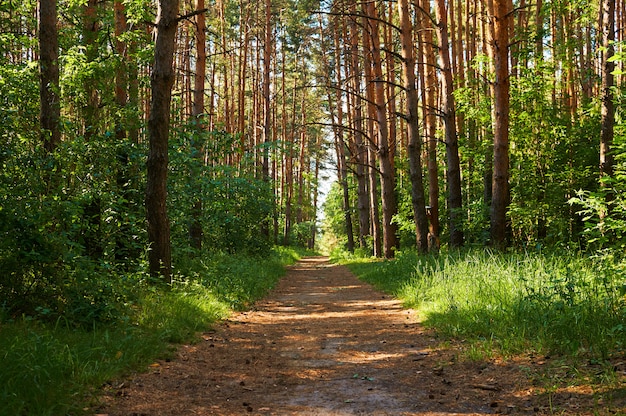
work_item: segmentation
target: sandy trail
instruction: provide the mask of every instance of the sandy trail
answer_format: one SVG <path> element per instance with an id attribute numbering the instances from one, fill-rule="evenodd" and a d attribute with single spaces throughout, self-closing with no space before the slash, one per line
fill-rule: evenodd
<path id="1" fill-rule="evenodd" d="M 115 384 L 105 392 L 102 405 L 95 413 L 105 415 L 421 415 L 543 414 L 547 411 L 532 394 L 532 387 L 521 372 L 519 363 L 491 361 L 487 362 L 459 362 L 454 348 L 444 348 L 434 336 L 419 325 L 413 311 L 402 309 L 400 303 L 356 279 L 345 267 L 330 264 L 325 257 L 306 258 L 289 269 L 287 274 L 270 294 L 250 311 L 235 314 L 204 335 L 200 344 L 180 347 L 175 360 L 154 364 L 148 372 Z"/>

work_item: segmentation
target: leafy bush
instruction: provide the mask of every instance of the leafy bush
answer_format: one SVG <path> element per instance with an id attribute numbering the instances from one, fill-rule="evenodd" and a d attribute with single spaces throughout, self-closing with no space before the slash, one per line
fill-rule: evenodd
<path id="1" fill-rule="evenodd" d="M 175 249 L 184 250 L 189 248 L 189 227 L 196 220 L 203 228 L 203 243 L 207 251 L 212 253 L 224 251 L 231 253 L 246 252 L 254 254 L 267 253 L 270 248 L 269 239 L 262 232 L 262 225 L 268 221 L 273 210 L 274 202 L 274 195 L 268 183 L 254 176 L 254 171 L 248 175 L 245 168 L 239 169 L 221 165 L 213 161 L 233 153 L 233 142 L 236 136 L 222 132 L 197 131 L 192 124 L 177 132 L 176 140 L 172 142 L 170 165 L 171 167 L 169 213 L 172 225 L 172 241 Z M 201 207 L 200 213 L 192 209 L 197 204 Z M 205 156 L 212 163 L 207 167 Z M 249 161 L 243 160 L 244 166 Z"/>

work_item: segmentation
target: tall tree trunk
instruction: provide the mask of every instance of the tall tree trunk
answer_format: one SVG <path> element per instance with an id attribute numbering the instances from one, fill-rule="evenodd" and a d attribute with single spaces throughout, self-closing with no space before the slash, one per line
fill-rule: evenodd
<path id="1" fill-rule="evenodd" d="M 200 13 L 196 17 L 196 31 L 195 35 L 196 43 L 196 58 L 194 80 L 193 99 L 192 116 L 196 130 L 196 134 L 200 137 L 205 128 L 204 111 L 205 102 L 204 98 L 205 88 L 206 66 L 206 17 L 203 11 L 205 4 L 205 0 L 196 0 L 196 11 Z M 202 198 L 196 197 L 191 209 L 192 218 L 189 230 L 190 243 L 192 248 L 198 250 L 202 249 L 203 231 L 201 220 L 203 207 Z M 203 165 L 203 147 L 200 140 L 195 140 L 193 144 L 195 163 L 199 165 Z M 194 182 L 194 195 L 201 195 L 202 191 L 201 186 Z M 202 173 L 193 171 L 191 180 L 195 181 Z"/>
<path id="2" fill-rule="evenodd" d="M 543 9 L 543 0 L 536 0 L 535 11 L 535 19 L 536 31 L 535 35 L 536 41 L 535 43 L 536 63 L 543 61 L 544 45 L 543 47 L 544 35 L 544 31 L 543 24 L 544 26 Z"/>
<path id="3" fill-rule="evenodd" d="M 263 142 L 265 146 L 262 156 L 262 178 L 269 181 L 269 151 L 267 147 L 271 141 L 271 94 L 270 90 L 271 82 L 271 77 L 272 41 L 272 21 L 271 0 L 265 0 L 265 37 L 263 53 L 263 94 L 264 113 L 263 136 Z"/>
<path id="4" fill-rule="evenodd" d="M 262 93 L 264 110 L 263 133 L 263 148 L 261 158 L 261 176 L 264 181 L 269 182 L 270 178 L 269 159 L 269 145 L 272 141 L 272 136 L 271 93 L 270 89 L 271 83 L 271 64 L 273 44 L 272 43 L 272 17 L 271 0 L 265 0 L 265 25 L 263 55 L 263 86 Z M 261 232 L 267 237 L 269 237 L 269 222 L 266 220 L 261 223 Z"/>
<path id="5" fill-rule="evenodd" d="M 395 48 L 395 43 L 392 37 L 394 28 L 389 24 L 384 24 L 382 28 L 382 37 L 384 42 L 385 58 L 381 63 L 385 68 L 385 82 L 383 83 L 386 96 L 385 102 L 386 104 L 388 131 L 388 157 L 395 187 L 395 158 L 397 151 L 397 124 L 398 124 L 396 96 L 396 83 L 395 58 L 397 54 Z M 381 9 L 382 13 L 379 17 L 381 22 L 391 22 L 393 19 L 393 5 L 390 1 L 388 5 L 382 2 Z M 386 16 L 387 10 L 389 6 L 389 17 Z M 380 50 L 384 50 L 381 46 Z"/>
<path id="6" fill-rule="evenodd" d="M 249 23 L 250 9 L 248 5 L 244 5 L 243 1 L 240 0 L 240 8 L 246 12 L 241 14 L 240 29 L 243 33 L 243 38 L 241 48 L 242 52 L 241 53 L 239 73 L 239 86 L 238 109 L 239 113 L 238 118 L 238 132 L 241 136 L 239 148 L 240 157 L 242 157 L 246 149 L 246 122 L 245 118 L 246 106 L 246 92 L 248 65 L 248 57 L 250 46 L 250 36 Z"/>
<path id="7" fill-rule="evenodd" d="M 387 116 L 388 115 L 385 94 L 384 80 L 382 67 L 378 14 L 374 2 L 364 3 L 365 14 L 368 18 L 367 23 L 367 34 L 370 38 L 372 71 L 374 86 L 374 94 L 378 135 L 377 150 L 379 162 L 381 181 L 381 188 L 383 219 L 383 250 L 385 258 L 393 258 L 398 245 L 397 226 L 393 221 L 393 217 L 397 212 L 397 203 L 395 193 L 395 176 L 393 166 L 390 159 L 390 149 Z"/>
<path id="8" fill-rule="evenodd" d="M 450 247 L 459 247 L 463 245 L 462 216 L 462 190 L 460 168 L 460 162 L 458 150 L 458 140 L 456 122 L 454 96 L 454 89 L 449 51 L 447 16 L 444 0 L 436 0 L 435 5 L 437 20 L 437 33 L 439 38 L 442 79 L 442 113 L 445 135 L 447 167 L 448 200 L 450 236 Z"/>
<path id="9" fill-rule="evenodd" d="M 120 0 L 115 0 L 114 4 L 115 26 L 115 50 L 120 62 L 119 66 L 116 70 L 115 79 L 115 95 L 116 103 L 120 110 L 124 109 L 128 103 L 128 94 L 127 55 L 127 43 L 121 40 L 122 36 L 128 30 L 127 26 L 124 3 Z M 120 117 L 117 121 L 115 128 L 116 138 L 119 141 L 126 139 L 126 132 L 128 121 Z"/>
<path id="10" fill-rule="evenodd" d="M 171 99 L 171 93 L 174 80 L 173 61 L 179 4 L 178 0 L 159 0 L 156 27 L 155 57 L 151 77 L 151 100 L 148 127 L 149 152 L 147 160 L 147 176 L 146 197 L 145 201 L 148 233 L 148 242 L 150 246 L 149 257 L 149 271 L 152 277 L 161 276 L 166 283 L 171 283 L 171 254 L 170 225 L 167 213 L 167 181 L 168 159 L 168 145 Z"/>
<path id="11" fill-rule="evenodd" d="M 377 144 L 375 138 L 377 131 L 377 127 L 375 123 L 376 117 L 374 78 L 372 67 L 372 57 L 370 53 L 372 47 L 369 33 L 368 24 L 369 20 L 365 11 L 365 6 L 362 6 L 364 16 L 362 21 L 363 33 L 363 48 L 365 52 L 364 58 L 365 94 L 366 94 L 367 108 L 367 132 L 366 136 L 368 140 L 367 149 L 367 158 L 368 192 L 371 232 L 373 248 L 373 255 L 376 257 L 382 257 L 383 253 L 381 235 L 378 184 L 379 172 L 377 168 L 376 158 Z"/>
<path id="12" fill-rule="evenodd" d="M 367 147 L 368 175 L 369 187 L 370 221 L 373 250 L 374 257 L 383 257 L 383 252 L 381 234 L 378 186 L 378 180 L 379 174 L 377 169 L 376 156 L 375 150 L 370 143 Z M 372 128 L 367 130 L 373 134 L 374 134 L 374 124 L 372 118 L 372 122 L 367 124 Z"/>
<path id="13" fill-rule="evenodd" d="M 130 257 L 130 226 L 125 212 L 130 211 L 131 191 L 130 193 L 129 155 L 125 147 L 120 145 L 117 155 L 120 165 L 118 169 L 116 181 L 123 200 L 121 214 L 118 220 L 121 225 L 116 241 L 115 260 L 120 263 Z M 119 0 L 115 0 L 114 5 L 115 35 L 115 51 L 119 60 L 119 65 L 116 70 L 115 77 L 115 101 L 120 114 L 127 113 L 123 110 L 128 105 L 127 44 L 120 39 L 128 29 L 126 19 L 124 4 Z M 126 141 L 129 121 L 126 117 L 119 115 L 115 123 L 115 139 L 120 143 Z"/>
<path id="14" fill-rule="evenodd" d="M 291 102 L 292 106 L 290 115 L 291 121 L 287 130 L 284 130 L 284 137 L 287 148 L 286 155 L 288 165 L 286 183 L 287 201 L 285 207 L 285 244 L 288 245 L 292 227 L 293 221 L 294 172 L 294 163 L 295 155 L 294 155 L 296 139 L 296 132 L 297 106 L 297 76 L 293 80 L 293 85 L 291 89 L 292 97 Z M 297 58 L 294 58 L 294 67 L 296 73 L 299 67 Z M 287 113 L 283 111 L 283 120 L 287 119 Z"/>
<path id="15" fill-rule="evenodd" d="M 420 32 L 420 39 L 421 63 L 419 67 L 421 75 L 420 81 L 424 96 L 423 113 L 428 152 L 428 178 L 429 204 L 430 208 L 427 212 L 429 220 L 429 250 L 435 250 L 439 248 L 440 223 L 439 218 L 439 168 L 437 160 L 437 146 L 438 140 L 436 136 L 437 120 L 435 109 L 438 93 L 438 89 L 436 69 L 436 60 L 433 39 L 433 27 L 430 15 L 430 0 L 421 0 L 422 13 L 419 18 L 423 28 Z"/>
<path id="16" fill-rule="evenodd" d="M 296 222 L 300 223 L 304 221 L 304 178 L 308 173 L 308 163 L 306 163 L 308 146 L 306 126 L 306 100 L 308 97 L 308 90 L 304 89 L 302 93 L 300 112 L 300 150 L 298 163 L 299 167 L 297 179 L 298 187 L 298 194 L 296 218 Z M 303 82 L 305 86 L 307 83 L 307 75 L 305 71 Z"/>
<path id="17" fill-rule="evenodd" d="M 510 91 L 509 68 L 509 33 L 511 29 L 512 11 L 513 10 L 511 0 L 489 0 L 490 11 L 493 21 L 493 37 L 491 45 L 495 72 L 495 80 L 493 84 L 493 129 L 494 139 L 493 172 L 491 215 L 491 242 L 495 247 L 504 248 L 507 244 L 507 214 L 510 201 L 509 190 L 509 115 Z"/>
<path id="18" fill-rule="evenodd" d="M 41 140 L 47 152 L 53 152 L 59 144 L 61 137 L 59 122 L 60 122 L 59 73 L 58 59 L 59 53 L 57 21 L 57 0 L 39 0 L 39 51 L 40 57 L 39 61 L 40 77 L 40 116 Z"/>
<path id="19" fill-rule="evenodd" d="M 359 246 L 363 248 L 367 247 L 367 237 L 370 233 L 370 224 L 369 197 L 367 191 L 367 174 L 366 170 L 367 158 L 367 149 L 364 144 L 363 137 L 364 128 L 363 121 L 363 103 L 361 86 L 362 78 L 359 59 L 359 33 L 356 20 L 350 19 L 349 27 L 351 51 L 351 63 L 349 76 L 352 81 L 352 92 L 354 99 L 354 105 L 352 109 L 354 144 L 353 158 L 355 165 L 355 174 L 357 182 L 357 207 L 359 215 Z M 352 2 L 350 6 L 351 13 L 356 14 L 356 3 Z"/>
<path id="20" fill-rule="evenodd" d="M 614 87 L 614 77 L 613 72 L 615 68 L 615 63 L 611 59 L 615 53 L 614 41 L 615 39 L 615 0 L 602 0 L 602 33 L 603 41 L 602 64 L 602 92 L 600 153 L 600 173 L 602 178 L 609 178 L 613 176 L 614 166 L 614 160 L 611 149 L 614 137 L 615 115 L 615 109 L 613 89 Z"/>
<path id="21" fill-rule="evenodd" d="M 428 219 L 426 214 L 421 155 L 422 150 L 418 116 L 418 106 L 419 98 L 416 86 L 415 71 L 415 61 L 413 35 L 413 27 L 409 10 L 408 0 L 397 0 L 401 32 L 400 33 L 404 85 L 406 92 L 407 118 L 408 135 L 409 135 L 408 153 L 411 183 L 411 193 L 416 233 L 416 242 L 418 251 L 424 253 L 428 251 Z"/>
<path id="22" fill-rule="evenodd" d="M 92 64 L 98 58 L 98 28 L 99 30 L 97 11 L 98 4 L 96 0 L 88 0 L 83 9 L 82 21 L 83 25 L 82 30 L 82 41 L 85 52 L 85 57 L 88 64 Z M 86 141 L 92 140 L 97 131 L 97 125 L 99 105 L 98 91 L 96 87 L 96 80 L 94 76 L 86 76 L 83 84 L 87 98 L 84 109 L 84 137 Z"/>
<path id="23" fill-rule="evenodd" d="M 348 178 L 348 168 L 346 158 L 347 147 L 344 140 L 343 111 L 343 95 L 342 91 L 339 87 L 342 83 L 342 66 L 341 51 L 340 28 L 336 27 L 334 33 L 335 55 L 335 72 L 337 85 L 336 94 L 337 123 L 335 131 L 338 173 L 338 180 L 341 185 L 343 194 L 343 203 L 347 240 L 347 248 L 349 252 L 354 252 L 355 245 L 350 200 Z"/>
<path id="24" fill-rule="evenodd" d="M 102 202 L 99 193 L 91 193 L 89 202 L 83 207 L 83 216 L 87 225 L 84 234 L 84 242 L 86 255 L 93 259 L 101 259 L 104 253 L 103 240 L 101 232 Z M 86 62 L 93 65 L 98 56 L 98 4 L 96 0 L 88 0 L 82 11 L 82 45 L 84 49 Z M 84 114 L 83 118 L 84 126 L 83 137 L 88 142 L 97 139 L 99 112 L 99 98 L 96 75 L 88 75 L 82 83 L 86 94 L 86 104 L 83 109 Z"/>
<path id="25" fill-rule="evenodd" d="M 310 251 L 315 249 L 317 229 L 317 211 L 318 207 L 319 187 L 315 186 L 313 190 L 313 216 L 311 220 L 311 225 L 310 236 L 307 247 Z M 314 184 L 319 184 L 319 178 L 321 162 L 321 152 L 315 152 Z M 316 147 L 319 148 L 321 147 L 321 135 L 318 135 L 316 139 L 317 140 Z"/>

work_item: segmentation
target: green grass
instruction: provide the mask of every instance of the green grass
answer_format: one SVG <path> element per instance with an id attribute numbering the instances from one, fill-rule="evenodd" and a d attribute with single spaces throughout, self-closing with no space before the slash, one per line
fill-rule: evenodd
<path id="1" fill-rule="evenodd" d="M 137 368 L 165 351 L 166 344 L 157 334 L 144 332 L 137 328 L 113 329 L 103 329 L 85 332 L 62 327 L 44 327 L 31 322 L 22 322 L 10 325 L 3 325 L 0 335 L 0 386 L 0 415 L 56 415 L 78 413 L 81 409 L 80 403 L 85 404 L 94 388 L 122 372 Z"/>
<path id="2" fill-rule="evenodd" d="M 347 260 L 347 264 L 357 275 L 381 289 L 398 297 L 409 307 L 417 309 L 426 325 L 436 329 L 442 336 L 473 341 L 472 351 L 495 350 L 505 354 L 534 351 L 604 359 L 623 350 L 626 345 L 626 300 L 623 289 L 626 279 L 623 268 L 607 259 L 589 259 L 570 253 L 543 254 L 539 253 L 492 253 L 484 251 L 471 251 L 437 256 L 419 256 L 414 253 L 400 253 L 396 260 L 379 262 L 359 260 Z"/>
<path id="3" fill-rule="evenodd" d="M 84 413 L 100 386 L 133 370 L 144 368 L 155 359 L 165 357 L 172 352 L 172 343 L 193 342 L 197 332 L 207 329 L 218 320 L 225 318 L 234 309 L 242 309 L 268 292 L 284 273 L 284 265 L 295 261 L 299 257 L 292 249 L 278 248 L 263 259 L 240 256 L 217 256 L 209 260 L 188 262 L 185 273 L 177 275 L 171 289 L 144 286 L 137 290 L 135 303 L 126 308 L 134 312 L 120 319 L 116 324 L 97 325 L 89 329 L 60 318 L 56 323 L 47 324 L 28 318 L 8 320 L 6 316 L 0 322 L 0 415 L 60 415 Z"/>

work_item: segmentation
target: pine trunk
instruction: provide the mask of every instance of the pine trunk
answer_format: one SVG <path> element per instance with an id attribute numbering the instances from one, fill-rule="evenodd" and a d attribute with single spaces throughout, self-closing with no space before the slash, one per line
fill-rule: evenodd
<path id="1" fill-rule="evenodd" d="M 611 59 L 615 53 L 614 41 L 615 39 L 615 0 L 602 0 L 602 31 L 603 41 L 602 64 L 602 92 L 600 153 L 600 173 L 603 178 L 609 178 L 613 176 L 614 166 L 613 154 L 611 150 L 614 136 L 615 116 L 615 107 L 613 90 L 614 88 L 614 77 L 613 72 L 615 68 L 615 63 Z"/>
<path id="2" fill-rule="evenodd" d="M 59 52 L 57 22 L 57 0 L 39 0 L 39 42 L 40 92 L 40 116 L 41 140 L 47 152 L 53 152 L 59 144 L 61 136 L 59 123 L 60 119 L 59 74 L 58 58 Z"/>
<path id="3" fill-rule="evenodd" d="M 372 72 L 374 87 L 374 95 L 378 135 L 377 148 L 381 181 L 381 192 L 383 219 L 383 253 L 385 258 L 393 258 L 398 245 L 397 232 L 397 226 L 392 220 L 397 211 L 397 205 L 395 193 L 395 174 L 390 156 L 392 154 L 391 147 L 389 143 L 388 116 L 382 67 L 378 14 L 374 2 L 365 3 L 368 28 L 367 34 L 370 38 Z"/>
<path id="4" fill-rule="evenodd" d="M 147 162 L 146 212 L 149 249 L 149 273 L 154 277 L 161 276 L 166 283 L 171 283 L 171 254 L 170 225 L 167 213 L 168 140 L 170 119 L 171 93 L 174 80 L 173 61 L 179 4 L 178 0 L 159 0 L 156 28 L 155 57 L 151 77 L 151 93 L 150 116 L 148 122 L 148 129 L 149 151 Z"/>
<path id="5" fill-rule="evenodd" d="M 435 5 L 437 20 L 437 32 L 439 40 L 442 79 L 441 88 L 441 108 L 444 126 L 444 133 L 446 149 L 448 196 L 450 247 L 459 247 L 463 245 L 464 239 L 462 228 L 462 191 L 460 167 L 454 97 L 454 89 L 449 50 L 447 16 L 444 0 L 436 0 Z"/>
<path id="6" fill-rule="evenodd" d="M 493 84 L 493 132 L 494 136 L 493 175 L 491 214 L 491 238 L 493 247 L 502 248 L 507 247 L 507 214 L 509 203 L 509 107 L 510 98 L 509 63 L 509 36 L 512 7 L 511 0 L 493 0 L 491 15 L 493 16 L 493 37 L 491 47 L 492 47 L 495 73 L 495 80 Z"/>
<path id="7" fill-rule="evenodd" d="M 422 151 L 422 141 L 419 129 L 418 109 L 419 97 L 416 86 L 415 71 L 416 62 L 414 53 L 413 28 L 409 11 L 408 0 L 398 0 L 398 8 L 401 32 L 400 33 L 404 85 L 406 93 L 407 119 L 407 125 L 409 138 L 408 153 L 411 183 L 411 194 L 416 234 L 416 242 L 418 251 L 424 253 L 428 251 L 428 221 L 426 213 L 421 155 Z"/>
<path id="8" fill-rule="evenodd" d="M 204 113 L 205 99 L 204 101 L 206 69 L 206 18 L 204 12 L 200 12 L 196 17 L 196 31 L 195 35 L 196 43 L 196 59 L 194 79 L 193 99 L 192 116 L 198 140 L 194 142 L 194 153 L 195 163 L 201 166 L 204 162 L 203 158 L 204 150 L 199 138 L 206 127 L 205 124 Z M 201 223 L 201 219 L 203 207 L 202 199 L 197 196 L 191 208 L 191 213 L 192 217 L 189 232 L 191 247 L 197 250 L 202 249 L 203 237 L 203 229 Z M 202 11 L 205 7 L 205 0 L 196 0 L 196 11 Z M 200 184 L 194 183 L 194 195 L 201 195 L 202 190 Z M 192 180 L 195 180 L 200 174 L 200 172 L 192 172 Z"/>

